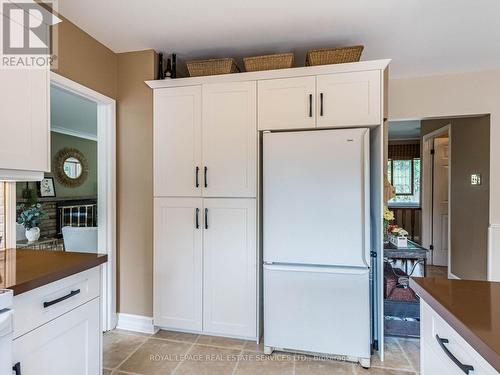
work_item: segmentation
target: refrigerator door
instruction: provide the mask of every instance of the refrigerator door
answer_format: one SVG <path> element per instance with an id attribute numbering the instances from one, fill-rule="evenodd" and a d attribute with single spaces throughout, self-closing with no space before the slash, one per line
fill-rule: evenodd
<path id="1" fill-rule="evenodd" d="M 369 266 L 369 144 L 369 129 L 341 129 L 295 132 L 265 133 L 263 137 L 263 220 L 264 262 L 321 265 L 333 265 L 363 267 Z"/>
<path id="2" fill-rule="evenodd" d="M 369 270 L 365 268 L 315 267 L 264 265 L 264 345 L 270 347 L 323 353 L 360 358 L 370 358 L 370 322 L 369 299 Z"/>

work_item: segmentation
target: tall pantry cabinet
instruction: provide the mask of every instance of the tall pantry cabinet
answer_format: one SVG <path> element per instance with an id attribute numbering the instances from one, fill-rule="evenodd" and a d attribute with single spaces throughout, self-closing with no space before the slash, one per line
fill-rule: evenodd
<path id="1" fill-rule="evenodd" d="M 256 81 L 208 84 L 156 89 L 154 93 L 154 259 L 154 325 L 164 328 L 255 339 L 257 335 L 257 236 L 256 221 L 257 164 Z"/>

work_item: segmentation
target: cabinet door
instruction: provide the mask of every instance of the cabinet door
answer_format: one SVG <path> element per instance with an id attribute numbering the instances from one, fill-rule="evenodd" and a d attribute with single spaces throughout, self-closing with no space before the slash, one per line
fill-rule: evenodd
<path id="1" fill-rule="evenodd" d="M 204 205 L 206 218 L 204 230 L 204 294 L 203 321 L 204 331 L 208 333 L 255 338 L 256 334 L 256 230 L 256 203 L 254 199 L 204 199 Z"/>
<path id="2" fill-rule="evenodd" d="M 366 72 L 343 73 L 317 76 L 317 127 L 340 127 L 373 125 L 381 123 L 381 75 L 380 71 L 364 71 Z"/>
<path id="3" fill-rule="evenodd" d="M 193 330 L 200 331 L 202 326 L 202 200 L 195 198 L 155 198 L 154 249 L 154 321 L 155 325 L 165 328 Z"/>
<path id="4" fill-rule="evenodd" d="M 99 297 L 20 337 L 13 341 L 13 364 L 19 363 L 22 375 L 95 375 L 101 373 L 101 337 Z"/>
<path id="5" fill-rule="evenodd" d="M 0 169 L 48 172 L 50 171 L 49 104 L 48 94 L 49 90 L 49 69 L 35 70 L 0 69 L 0 101 L 1 105 L 0 116 Z"/>
<path id="6" fill-rule="evenodd" d="M 258 82 L 258 126 L 259 130 L 309 128 L 315 127 L 315 86 L 316 84 L 314 76 L 292 78 L 264 80 Z"/>
<path id="7" fill-rule="evenodd" d="M 154 196 L 201 196 L 201 101 L 201 87 L 196 85 L 191 87 L 171 88 L 154 90 Z"/>
<path id="8" fill-rule="evenodd" d="M 203 149 L 204 181 L 203 197 L 256 197 L 257 141 L 256 118 L 256 82 L 236 82 L 234 83 L 212 84 L 203 85 Z"/>

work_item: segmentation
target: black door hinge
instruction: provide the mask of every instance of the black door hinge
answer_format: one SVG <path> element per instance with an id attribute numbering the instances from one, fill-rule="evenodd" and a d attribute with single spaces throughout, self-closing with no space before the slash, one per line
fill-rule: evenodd
<path id="1" fill-rule="evenodd" d="M 373 251 L 370 251 L 370 255 L 372 258 L 376 258 L 377 256 L 377 252 Z"/>
<path id="2" fill-rule="evenodd" d="M 429 247 L 430 250 L 434 250 L 434 246 L 431 244 Z"/>
<path id="3" fill-rule="evenodd" d="M 435 153 L 435 149 L 431 149 L 430 151 L 431 155 L 434 155 Z"/>

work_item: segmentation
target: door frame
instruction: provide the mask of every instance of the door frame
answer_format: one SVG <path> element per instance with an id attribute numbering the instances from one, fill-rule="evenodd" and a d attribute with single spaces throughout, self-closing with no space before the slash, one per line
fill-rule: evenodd
<path id="1" fill-rule="evenodd" d="M 428 249 L 432 245 L 433 231 L 433 159 L 431 152 L 434 146 L 434 139 L 443 134 L 448 134 L 449 138 L 448 153 L 449 162 L 448 173 L 448 214 L 449 218 L 448 223 L 448 278 L 458 278 L 451 273 L 451 185 L 452 130 L 451 123 L 423 136 L 422 145 L 422 186 L 421 190 L 422 212 L 422 245 Z M 433 250 L 430 250 L 431 260 L 428 264 L 433 264 Z"/>
<path id="2" fill-rule="evenodd" d="M 87 99 L 97 104 L 97 140 L 98 194 L 98 216 L 100 225 L 98 225 L 98 252 L 107 254 L 108 258 L 106 263 L 101 268 L 102 294 L 102 328 L 104 332 L 115 328 L 117 324 L 116 299 L 116 101 L 111 98 L 78 83 L 51 71 L 50 76 L 50 84 Z"/>

